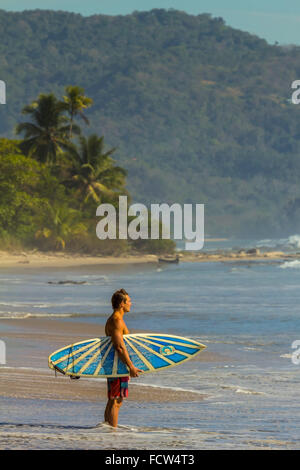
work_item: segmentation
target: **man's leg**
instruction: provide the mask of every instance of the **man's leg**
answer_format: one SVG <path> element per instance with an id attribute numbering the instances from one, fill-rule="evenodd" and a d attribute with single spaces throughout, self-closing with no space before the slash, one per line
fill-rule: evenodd
<path id="1" fill-rule="evenodd" d="M 113 399 L 109 399 L 106 406 L 105 413 L 104 417 L 106 422 L 110 424 L 113 427 L 117 427 L 118 423 L 118 418 L 119 410 L 122 405 L 123 399 L 122 397 L 121 397 Z"/>
<path id="2" fill-rule="evenodd" d="M 106 406 L 105 410 L 104 417 L 105 422 L 108 422 L 108 417 L 109 415 L 112 402 L 113 401 L 109 399 Z"/>

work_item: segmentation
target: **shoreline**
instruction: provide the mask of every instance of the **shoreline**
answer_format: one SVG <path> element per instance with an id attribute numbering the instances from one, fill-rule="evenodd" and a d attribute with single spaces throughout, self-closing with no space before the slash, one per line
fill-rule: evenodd
<path id="1" fill-rule="evenodd" d="M 67 268 L 87 266 L 113 266 L 117 267 L 120 265 L 125 266 L 131 264 L 158 264 L 160 255 L 149 254 L 137 255 L 131 254 L 119 256 L 96 256 L 76 254 L 60 252 L 55 253 L 51 252 L 45 253 L 46 252 L 30 251 L 14 252 L 0 251 L 0 268 L 17 268 L 24 270 L 35 268 Z M 178 253 L 181 262 L 215 262 L 238 261 L 279 260 L 300 260 L 300 253 L 288 254 L 281 251 L 260 252 L 254 249 L 252 253 L 248 251 L 240 250 L 238 251 L 220 252 L 186 252 L 182 251 Z"/>
<path id="2" fill-rule="evenodd" d="M 212 262 L 241 261 L 245 262 L 258 261 L 264 261 L 268 260 L 273 261 L 287 261 L 300 259 L 300 253 L 286 253 L 281 251 L 259 252 L 259 250 L 255 250 L 255 253 L 249 253 L 243 250 L 237 251 L 230 251 L 227 253 L 199 253 L 184 253 L 180 259 L 180 261 L 187 262 Z"/>
<path id="3" fill-rule="evenodd" d="M 157 256 L 149 254 L 141 255 L 106 256 L 101 256 L 83 255 L 74 253 L 54 252 L 41 252 L 33 250 L 33 251 L 10 252 L 6 251 L 0 251 L 0 269 L 9 267 L 16 268 L 47 268 L 88 266 L 99 265 L 123 265 L 130 264 L 153 263 L 157 263 Z"/>

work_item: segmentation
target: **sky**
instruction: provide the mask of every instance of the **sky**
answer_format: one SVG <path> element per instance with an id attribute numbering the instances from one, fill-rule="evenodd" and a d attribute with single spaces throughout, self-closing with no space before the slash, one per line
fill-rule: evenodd
<path id="1" fill-rule="evenodd" d="M 281 44 L 300 44 L 300 0 L 294 0 L 0 0 L 0 9 L 15 11 L 20 11 L 39 8 L 44 9 L 72 11 L 86 16 L 94 14 L 119 15 L 129 14 L 135 11 L 148 11 L 154 8 L 173 8 L 195 15 L 203 13 L 210 13 L 214 16 L 221 16 L 229 26 L 255 34 L 273 44 L 277 41 Z"/>

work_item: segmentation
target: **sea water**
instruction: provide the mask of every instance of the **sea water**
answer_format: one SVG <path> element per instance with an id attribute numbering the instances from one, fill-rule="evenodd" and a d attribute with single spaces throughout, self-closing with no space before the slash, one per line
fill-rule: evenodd
<path id="1" fill-rule="evenodd" d="M 101 326 L 111 312 L 110 298 L 113 291 L 122 287 L 128 291 L 132 299 L 132 311 L 125 317 L 128 328 L 181 335 L 196 339 L 205 344 L 212 358 L 204 362 L 195 360 L 161 372 L 142 376 L 132 381 L 146 387 L 163 387 L 167 390 L 180 390 L 183 397 L 187 390 L 206 395 L 205 399 L 198 402 L 136 403 L 129 400 L 121 409 L 118 430 L 113 430 L 102 423 L 103 410 L 98 403 L 43 400 L 25 400 L 14 398 L 0 398 L 0 448 L 152 449 L 252 449 L 257 448 L 298 449 L 300 432 L 299 391 L 299 378 L 300 366 L 292 362 L 292 343 L 300 338 L 299 306 L 300 302 L 300 262 L 288 260 L 275 261 L 184 263 L 176 265 L 149 265 L 123 266 L 120 270 L 110 267 L 86 267 L 41 271 L 29 270 L 15 274 L 9 269 L 0 271 L 0 317 L 5 318 L 23 318 L 34 316 L 62 317 L 65 322 L 86 321 Z M 68 279 L 82 284 L 57 284 Z M 265 244 L 275 245 L 274 241 L 265 240 Z"/>

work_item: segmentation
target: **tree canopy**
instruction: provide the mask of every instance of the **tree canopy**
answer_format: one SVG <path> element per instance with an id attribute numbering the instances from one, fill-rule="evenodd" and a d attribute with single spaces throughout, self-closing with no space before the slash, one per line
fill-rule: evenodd
<path id="1" fill-rule="evenodd" d="M 206 203 L 206 232 L 221 235 L 276 235 L 298 230 L 297 214 L 300 138 L 298 123 L 300 108 L 290 103 L 292 81 L 299 78 L 300 47 L 286 48 L 270 44 L 254 35 L 228 27 L 222 19 L 206 14 L 194 16 L 174 10 L 155 9 L 149 12 L 136 12 L 130 15 L 113 17 L 101 15 L 86 17 L 73 13 L 35 10 L 16 13 L 0 11 L 0 78 L 7 83 L 7 104 L 0 107 L 0 134 L 5 137 L 13 137 L 21 106 L 34 100 L 39 93 L 53 93 L 57 96 L 68 95 L 64 90 L 66 84 L 77 83 L 77 97 L 82 96 L 79 88 L 84 88 L 87 97 L 93 100 L 93 106 L 80 105 L 70 113 L 75 118 L 82 114 L 90 121 L 89 131 L 105 137 L 109 148 L 119 148 L 115 161 L 128 172 L 127 185 L 133 200 L 146 203 L 159 202 Z"/>

